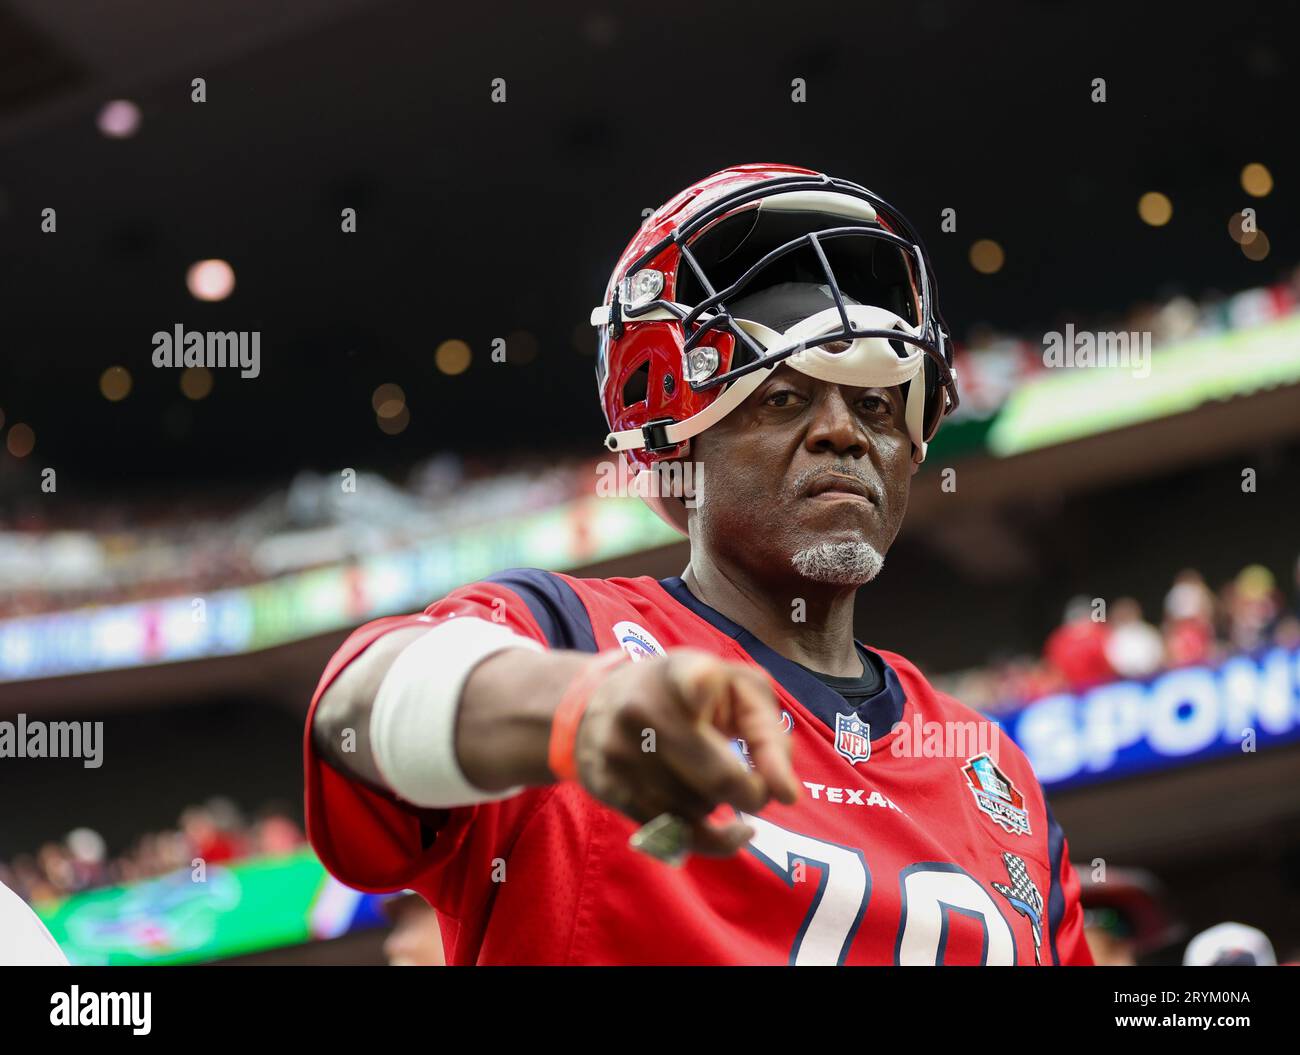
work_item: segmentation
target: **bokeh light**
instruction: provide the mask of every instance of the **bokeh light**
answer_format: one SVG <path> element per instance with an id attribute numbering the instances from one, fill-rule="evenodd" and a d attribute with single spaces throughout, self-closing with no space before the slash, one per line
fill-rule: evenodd
<path id="1" fill-rule="evenodd" d="M 435 355 L 435 363 L 439 371 L 450 376 L 460 375 L 470 366 L 471 352 L 468 344 L 462 340 L 456 339 L 451 339 L 443 342 L 437 348 Z"/>
<path id="2" fill-rule="evenodd" d="M 372 395 L 372 407 L 379 418 L 393 418 L 398 416 L 405 407 L 405 396 L 402 388 L 394 383 L 385 383 L 378 386 Z"/>
<path id="3" fill-rule="evenodd" d="M 1241 212 L 1235 212 L 1228 218 L 1228 232 L 1233 241 L 1243 245 L 1253 241 L 1257 236 L 1257 230 L 1243 231 L 1244 220 Z"/>
<path id="4" fill-rule="evenodd" d="M 235 281 L 233 269 L 226 261 L 218 259 L 209 259 L 196 262 L 187 271 L 187 289 L 198 300 L 212 302 L 226 299 L 234 289 Z"/>
<path id="5" fill-rule="evenodd" d="M 211 369 L 201 366 L 187 368 L 182 372 L 179 384 L 182 392 L 188 399 L 196 401 L 206 398 L 212 391 L 214 384 L 214 379 Z"/>
<path id="6" fill-rule="evenodd" d="M 132 379 L 130 373 L 123 366 L 115 365 L 104 370 L 99 379 L 99 385 L 100 391 L 104 398 L 112 402 L 122 401 L 130 393 L 132 386 Z"/>
<path id="7" fill-rule="evenodd" d="M 390 417 L 377 416 L 376 420 L 380 430 L 389 435 L 396 435 L 404 431 L 409 424 L 410 418 L 409 410 L 404 404 L 398 413 Z"/>
<path id="8" fill-rule="evenodd" d="M 1246 193 L 1254 197 L 1266 197 L 1273 188 L 1273 178 L 1269 169 L 1261 163 L 1250 163 L 1243 167 L 1241 174 L 1241 184 Z"/>
<path id="9" fill-rule="evenodd" d="M 16 423 L 9 429 L 6 440 L 6 445 L 10 454 L 17 458 L 23 458 L 30 454 L 35 445 L 35 439 L 34 430 L 28 425 L 21 423 Z"/>
<path id="10" fill-rule="evenodd" d="M 114 100 L 105 104 L 100 110 L 97 116 L 97 127 L 104 136 L 111 138 L 127 138 L 134 135 L 141 123 L 141 112 L 136 104 L 128 100 Z"/>
<path id="11" fill-rule="evenodd" d="M 1265 232 L 1260 230 L 1251 241 L 1242 243 L 1241 250 L 1246 257 L 1253 261 L 1261 261 L 1268 257 L 1271 248 L 1269 240 Z"/>
<path id="12" fill-rule="evenodd" d="M 508 334 L 506 338 L 506 361 L 511 364 L 518 365 L 526 365 L 532 363 L 537 357 L 539 345 L 537 339 L 531 332 L 524 330 L 517 330 Z"/>
<path id="13" fill-rule="evenodd" d="M 982 274 L 994 274 L 1001 270 L 1005 262 L 1005 254 L 999 243 L 990 239 L 982 239 L 975 242 L 970 248 L 969 255 L 970 264 L 978 272 Z"/>
<path id="14" fill-rule="evenodd" d="M 1143 222 L 1157 227 L 1166 225 L 1171 220 L 1173 208 L 1170 199 L 1162 193 L 1157 191 L 1151 191 L 1142 195 L 1138 203 L 1138 213 Z"/>

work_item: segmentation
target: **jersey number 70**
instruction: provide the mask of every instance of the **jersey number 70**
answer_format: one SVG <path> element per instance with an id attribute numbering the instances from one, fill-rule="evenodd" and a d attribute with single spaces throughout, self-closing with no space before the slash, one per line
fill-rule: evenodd
<path id="1" fill-rule="evenodd" d="M 791 965 L 843 965 L 871 898 L 872 876 L 861 851 L 799 834 L 752 815 L 741 813 L 741 819 L 756 831 L 747 849 L 793 888 L 798 862 L 819 865 L 820 880 L 809 910 L 793 942 L 788 961 Z M 1015 941 L 1010 926 L 992 898 L 976 879 L 954 864 L 926 862 L 904 868 L 901 877 L 902 909 L 894 961 L 900 965 L 935 965 L 944 963 L 949 914 L 954 912 L 980 920 L 984 931 L 982 963 L 988 965 L 1013 965 L 1016 961 Z"/>

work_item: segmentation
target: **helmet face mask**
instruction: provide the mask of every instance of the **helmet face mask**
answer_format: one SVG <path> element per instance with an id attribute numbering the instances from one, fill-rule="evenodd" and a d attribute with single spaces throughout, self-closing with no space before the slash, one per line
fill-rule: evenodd
<path id="1" fill-rule="evenodd" d="M 935 303 L 936 281 L 921 243 L 902 215 L 864 187 L 801 169 L 770 164 L 730 168 L 696 184 L 648 219 L 616 265 L 603 305 L 591 314 L 601 334 L 596 377 L 611 431 L 605 446 L 624 453 L 640 470 L 687 454 L 690 440 L 734 408 L 780 363 L 833 383 L 866 387 L 903 384 L 908 396 L 908 423 L 919 462 L 942 417 L 958 405 L 951 346 Z M 681 512 L 651 505 L 677 528 L 683 527 Z"/>

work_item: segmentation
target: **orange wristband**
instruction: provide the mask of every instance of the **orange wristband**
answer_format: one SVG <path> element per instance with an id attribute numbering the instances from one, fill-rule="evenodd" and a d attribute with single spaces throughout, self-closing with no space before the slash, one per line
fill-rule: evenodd
<path id="1" fill-rule="evenodd" d="M 600 654 L 576 676 L 566 689 L 553 717 L 548 750 L 548 766 L 557 780 L 575 780 L 577 776 L 575 754 L 577 731 L 592 693 L 609 670 L 618 663 L 630 658 L 622 648 Z"/>

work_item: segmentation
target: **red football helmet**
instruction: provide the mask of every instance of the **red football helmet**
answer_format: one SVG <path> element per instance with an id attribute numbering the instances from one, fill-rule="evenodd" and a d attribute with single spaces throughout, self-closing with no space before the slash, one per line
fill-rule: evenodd
<path id="1" fill-rule="evenodd" d="M 864 187 L 801 168 L 774 164 L 748 164 L 725 169 L 685 189 L 649 217 L 621 255 L 592 323 L 600 332 L 596 379 L 610 432 L 605 446 L 623 453 L 637 473 L 689 455 L 689 441 L 736 407 L 782 362 L 818 379 L 863 387 L 904 385 L 907 423 L 918 462 L 944 415 L 959 404 L 950 341 L 935 302 L 938 286 L 920 239 L 899 212 Z M 679 501 L 648 496 L 646 500 L 665 521 L 685 532 L 685 506 Z"/>

